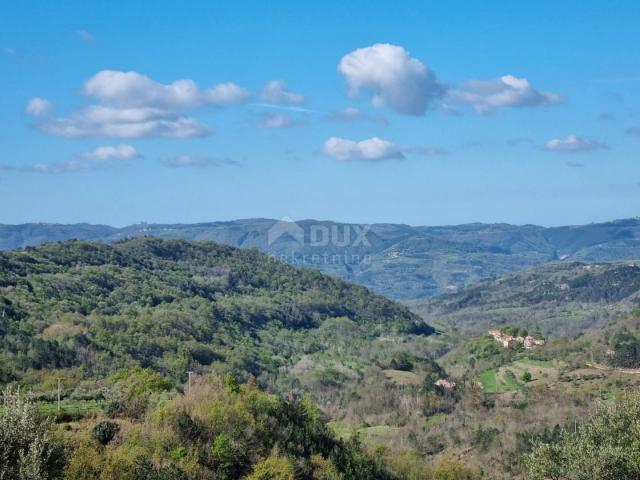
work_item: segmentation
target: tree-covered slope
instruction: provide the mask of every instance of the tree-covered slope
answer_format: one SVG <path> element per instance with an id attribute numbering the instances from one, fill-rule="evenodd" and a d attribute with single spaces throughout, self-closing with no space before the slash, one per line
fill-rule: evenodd
<path id="1" fill-rule="evenodd" d="M 369 292 L 366 288 L 350 284 L 309 269 L 296 269 L 255 251 L 238 249 L 209 242 L 168 241 L 150 238 L 139 238 L 109 245 L 77 241 L 44 245 L 22 251 L 0 252 L 0 328 L 2 364 L 5 375 L 17 375 L 31 368 L 64 368 L 81 365 L 88 373 L 99 373 L 134 364 L 182 378 L 188 368 L 204 367 L 217 363 L 246 374 L 272 373 L 306 348 L 316 348 L 299 342 L 284 353 L 261 341 L 261 334 L 279 329 L 295 332 L 316 329 L 329 319 L 345 318 L 371 336 L 390 332 L 428 334 L 433 330 L 405 307 Z"/>
<path id="2" fill-rule="evenodd" d="M 546 335 L 557 336 L 567 335 L 571 336 L 602 327 L 621 313 L 630 311 L 640 303 L 640 266 L 635 263 L 577 263 L 558 263 L 512 274 L 501 278 L 485 280 L 455 293 L 414 303 L 414 310 L 418 312 L 428 321 L 437 321 L 470 333 L 482 333 L 489 329 L 503 325 L 514 325 L 539 331 Z"/>

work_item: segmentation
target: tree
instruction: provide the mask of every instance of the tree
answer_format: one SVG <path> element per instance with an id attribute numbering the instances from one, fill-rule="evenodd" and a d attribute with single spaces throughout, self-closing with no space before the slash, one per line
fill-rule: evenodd
<path id="1" fill-rule="evenodd" d="M 535 442 L 533 452 L 525 457 L 525 465 L 531 479 L 538 480 L 547 479 L 598 480 L 634 480 L 640 477 L 640 391 L 635 391 L 612 405 L 600 407 L 595 413 L 589 422 L 574 429 L 563 430 L 558 441 L 554 443 L 539 439 Z"/>
<path id="2" fill-rule="evenodd" d="M 294 480 L 295 476 L 293 467 L 289 461 L 285 458 L 280 456 L 277 452 L 274 452 L 268 457 L 255 464 L 251 473 L 244 478 L 247 480 Z"/>
<path id="3" fill-rule="evenodd" d="M 530 372 L 527 369 L 522 375 L 522 379 L 523 381 L 528 383 L 529 382 L 532 380 L 532 376 Z"/>
<path id="4" fill-rule="evenodd" d="M 52 480 L 62 478 L 65 461 L 64 450 L 61 444 L 54 440 L 50 432 L 50 420 L 40 418 L 33 404 L 27 400 L 21 392 L 7 388 L 3 393 L 2 404 L 0 408 L 0 479 L 31 480 Z"/>

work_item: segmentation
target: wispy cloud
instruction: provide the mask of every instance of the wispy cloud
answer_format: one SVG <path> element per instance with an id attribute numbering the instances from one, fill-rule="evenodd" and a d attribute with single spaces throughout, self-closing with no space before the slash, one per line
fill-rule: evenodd
<path id="1" fill-rule="evenodd" d="M 93 36 L 89 31 L 85 30 L 80 29 L 82 30 L 76 30 L 74 33 L 75 37 L 79 40 L 86 43 L 93 43 L 95 40 L 94 36 Z"/>
<path id="2" fill-rule="evenodd" d="M 507 140 L 506 143 L 510 146 L 516 146 L 524 144 L 532 144 L 533 142 L 532 138 L 526 137 L 515 137 Z"/>
<path id="3" fill-rule="evenodd" d="M 205 168 L 229 166 L 238 166 L 241 164 L 235 160 L 227 159 L 217 159 L 201 155 L 192 156 L 190 155 L 180 155 L 173 157 L 162 157 L 161 160 L 162 165 L 168 168 Z"/>
<path id="4" fill-rule="evenodd" d="M 102 146 L 79 154 L 76 158 L 49 163 L 35 163 L 23 165 L 0 165 L 0 170 L 30 173 L 48 174 L 52 175 L 68 173 L 78 173 L 98 170 L 112 167 L 118 165 L 126 165 L 129 161 L 142 158 L 142 155 L 137 152 L 135 148 L 130 145 L 123 144 L 114 146 Z"/>
<path id="5" fill-rule="evenodd" d="M 260 127 L 266 129 L 283 129 L 292 127 L 302 125 L 303 122 L 299 120 L 283 114 L 271 114 L 263 117 L 259 124 Z"/>
<path id="6" fill-rule="evenodd" d="M 386 118 L 382 116 L 377 116 L 371 115 L 355 107 L 346 107 L 346 108 L 329 113 L 327 117 L 330 121 L 347 122 L 359 122 L 357 121 L 370 122 L 379 125 L 388 125 L 388 122 Z"/>
<path id="7" fill-rule="evenodd" d="M 281 80 L 272 80 L 262 89 L 261 98 L 265 101 L 274 104 L 297 105 L 303 103 L 305 100 L 305 96 L 299 93 L 294 93 L 288 90 L 285 83 Z"/>
<path id="8" fill-rule="evenodd" d="M 558 152 L 570 153 L 585 152 L 599 150 L 604 150 L 610 147 L 606 144 L 594 139 L 582 137 L 572 134 L 562 138 L 552 139 L 546 142 L 542 147 L 544 150 Z"/>
<path id="9" fill-rule="evenodd" d="M 35 117 L 42 117 L 46 116 L 51 113 L 53 109 L 53 105 L 51 101 L 38 97 L 36 97 L 29 100 L 25 108 L 26 113 Z"/>

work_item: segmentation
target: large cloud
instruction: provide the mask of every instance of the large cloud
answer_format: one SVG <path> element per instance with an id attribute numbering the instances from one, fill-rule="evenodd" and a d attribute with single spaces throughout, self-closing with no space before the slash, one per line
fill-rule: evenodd
<path id="1" fill-rule="evenodd" d="M 83 90 L 85 95 L 97 98 L 104 103 L 124 108 L 143 107 L 174 109 L 190 108 L 205 105 L 226 106 L 244 102 L 249 98 L 249 92 L 243 88 L 233 83 L 222 83 L 202 91 L 193 80 L 178 80 L 170 84 L 164 84 L 157 82 L 146 76 L 132 71 L 127 72 L 108 70 L 104 70 L 96 74 L 85 82 Z"/>
<path id="2" fill-rule="evenodd" d="M 458 87 L 447 90 L 446 101 L 456 103 L 467 103 L 479 112 L 484 113 L 503 107 L 517 107 L 545 105 L 559 103 L 562 99 L 558 94 L 547 92 L 541 92 L 535 89 L 526 78 L 520 78 L 510 75 L 506 75 L 499 78 L 490 80 L 472 80 L 464 83 Z"/>
<path id="3" fill-rule="evenodd" d="M 446 86 L 438 81 L 434 72 L 423 62 L 410 56 L 404 48 L 389 44 L 376 44 L 369 47 L 358 49 L 344 56 L 338 65 L 338 69 L 345 77 L 350 87 L 350 93 L 353 97 L 363 91 L 370 92 L 374 106 L 385 106 L 401 114 L 416 115 L 423 115 L 429 107 L 438 101 L 440 109 L 454 111 L 452 104 L 469 104 L 479 112 L 484 113 L 503 107 L 512 107 L 537 106 L 558 103 L 563 99 L 557 94 L 549 92 L 542 92 L 534 88 L 527 79 L 509 75 L 489 80 L 471 80 L 454 87 Z"/>
<path id="4" fill-rule="evenodd" d="M 95 98 L 97 103 L 86 107 L 65 118 L 38 118 L 37 126 L 43 131 L 56 136 L 75 137 L 97 136 L 123 138 L 154 137 L 170 137 L 179 138 L 198 137 L 210 135 L 213 130 L 192 117 L 185 115 L 184 110 L 207 106 L 222 107 L 245 102 L 249 97 L 249 92 L 233 83 L 222 83 L 202 90 L 191 80 L 178 80 L 169 84 L 163 84 L 136 72 L 126 72 L 105 70 L 98 73 L 84 83 L 83 92 L 86 96 Z M 30 105 L 37 99 L 32 99 L 26 111 L 34 117 L 45 117 Z"/>
<path id="5" fill-rule="evenodd" d="M 351 89 L 351 95 L 357 95 L 363 90 L 369 92 L 373 95 L 372 101 L 375 106 L 385 106 L 399 113 L 413 115 L 423 115 L 427 109 L 432 99 L 439 97 L 442 93 L 442 87 L 436 79 L 435 75 L 423 62 L 410 56 L 404 48 L 389 44 L 376 44 L 369 47 L 358 49 L 344 56 L 339 63 L 338 69 L 345 77 Z"/>
<path id="6" fill-rule="evenodd" d="M 557 139 L 552 139 L 546 142 L 542 147 L 544 150 L 559 152 L 566 152 L 570 153 L 592 151 L 596 150 L 609 149 L 608 145 L 593 139 L 585 138 L 572 134 L 563 138 Z"/>

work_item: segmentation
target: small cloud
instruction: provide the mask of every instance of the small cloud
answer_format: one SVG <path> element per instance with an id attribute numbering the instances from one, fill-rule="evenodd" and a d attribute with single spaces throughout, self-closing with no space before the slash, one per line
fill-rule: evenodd
<path id="1" fill-rule="evenodd" d="M 633 126 L 628 128 L 627 127 L 626 132 L 627 134 L 636 136 L 640 136 L 640 126 Z"/>
<path id="2" fill-rule="evenodd" d="M 38 97 L 33 97 L 35 98 L 30 99 L 26 106 L 25 111 L 28 114 L 34 117 L 42 117 L 46 116 L 52 112 L 53 108 L 53 104 L 49 100 Z"/>
<path id="3" fill-rule="evenodd" d="M 400 145 L 375 137 L 357 142 L 352 140 L 335 137 L 331 137 L 324 143 L 323 152 L 327 155 L 337 160 L 345 161 L 350 160 L 363 160 L 370 161 L 394 159 L 401 159 L 405 158 L 405 154 L 413 154 L 429 156 L 443 155 L 447 153 L 446 150 L 440 148 L 421 145 L 410 146 Z"/>
<path id="4" fill-rule="evenodd" d="M 519 78 L 512 75 L 506 75 L 499 78 L 488 80 L 470 80 L 457 87 L 448 89 L 445 101 L 455 103 L 467 103 L 480 113 L 488 113 L 496 109 L 506 107 L 527 107 L 555 104 L 562 101 L 562 97 L 556 93 L 542 92 L 534 88 L 526 78 Z"/>
<path id="5" fill-rule="evenodd" d="M 98 147 L 93 150 L 81 153 L 77 158 L 50 163 L 37 163 L 18 166 L 12 165 L 0 165 L 0 170 L 54 175 L 68 173 L 78 173 L 98 170 L 118 165 L 123 165 L 128 161 L 142 157 L 133 146 L 123 144 L 115 146 L 106 146 Z"/>
<path id="6" fill-rule="evenodd" d="M 265 116 L 262 120 L 259 125 L 261 128 L 270 129 L 282 129 L 291 127 L 296 126 L 302 123 L 286 115 L 280 114 L 271 114 Z"/>
<path id="7" fill-rule="evenodd" d="M 335 137 L 331 137 L 324 143 L 323 152 L 327 155 L 337 160 L 345 161 L 350 160 L 364 160 L 371 161 L 393 159 L 400 159 L 405 158 L 400 147 L 388 141 L 375 137 L 357 142 L 351 140 Z"/>
<path id="8" fill-rule="evenodd" d="M 162 157 L 161 160 L 162 165 L 168 168 L 204 168 L 230 166 L 240 166 L 239 162 L 229 159 L 215 159 L 200 155 L 196 156 L 184 155 L 180 155 L 175 157 Z"/>
<path id="9" fill-rule="evenodd" d="M 405 146 L 401 147 L 401 151 L 409 153 L 417 154 L 427 156 L 439 156 L 448 154 L 447 150 L 442 148 L 420 145 L 415 146 Z"/>
<path id="10" fill-rule="evenodd" d="M 95 40 L 93 35 L 89 32 L 85 30 L 79 30 L 75 31 L 75 37 L 80 40 L 86 43 L 91 43 Z"/>
<path id="11" fill-rule="evenodd" d="M 568 167 L 575 168 L 583 168 L 585 165 L 583 163 L 574 161 L 567 161 L 566 164 Z"/>
<path id="12" fill-rule="evenodd" d="M 396 45 L 379 43 L 368 47 L 357 49 L 343 56 L 338 66 L 338 70 L 345 78 L 350 88 L 350 96 L 354 97 L 363 91 L 368 92 L 372 97 L 372 104 L 377 107 L 386 107 L 400 114 L 413 115 L 424 115 L 433 100 L 441 96 L 443 92 L 443 88 L 437 80 L 435 75 L 425 63 L 413 57 L 402 47 Z"/>
<path id="13" fill-rule="evenodd" d="M 534 143 L 532 139 L 528 137 L 516 137 L 507 140 L 506 143 L 511 146 L 517 146 L 523 144 L 529 144 Z"/>
<path id="14" fill-rule="evenodd" d="M 359 109 L 352 107 L 346 107 L 346 108 L 332 112 L 327 117 L 329 120 L 343 122 L 354 122 L 361 121 L 370 122 L 379 125 L 388 125 L 387 119 L 382 116 L 373 116 Z"/>
<path id="15" fill-rule="evenodd" d="M 581 137 L 573 134 L 561 139 L 552 139 L 546 142 L 542 147 L 544 149 L 548 151 L 563 152 L 571 153 L 593 151 L 598 150 L 609 149 L 608 145 L 592 139 Z"/>
<path id="16" fill-rule="evenodd" d="M 264 101 L 276 104 L 280 104 L 295 105 L 303 103 L 305 99 L 304 95 L 288 91 L 284 82 L 280 80 L 272 80 L 266 85 L 262 91 L 261 97 Z"/>
<path id="17" fill-rule="evenodd" d="M 603 121 L 607 121 L 612 120 L 614 119 L 614 115 L 610 113 L 606 112 L 601 112 L 597 117 L 598 120 Z"/>
<path id="18" fill-rule="evenodd" d="M 121 144 L 116 146 L 102 146 L 90 151 L 85 152 L 81 154 L 81 157 L 88 160 L 94 160 L 104 162 L 104 161 L 123 160 L 128 160 L 137 158 L 141 158 L 141 156 L 132 145 Z"/>

